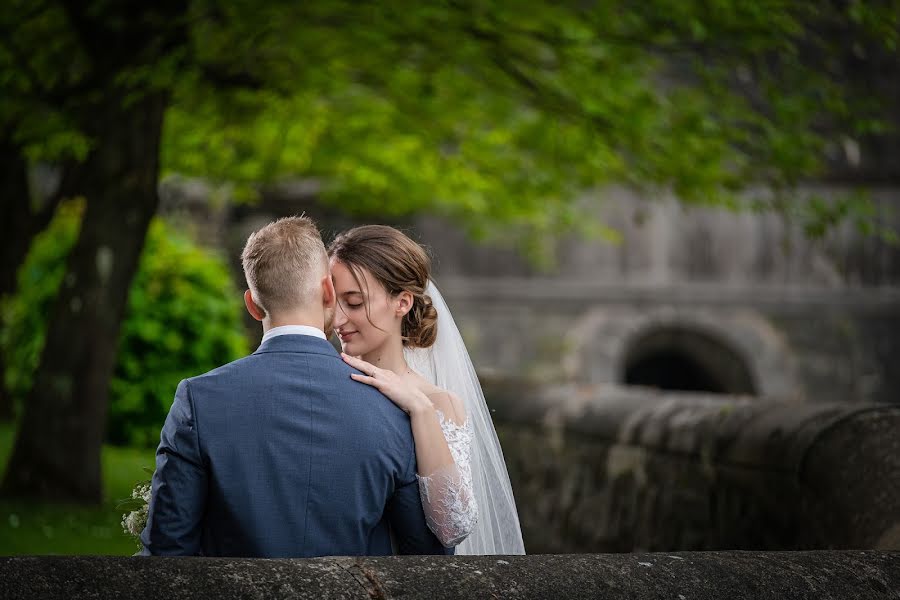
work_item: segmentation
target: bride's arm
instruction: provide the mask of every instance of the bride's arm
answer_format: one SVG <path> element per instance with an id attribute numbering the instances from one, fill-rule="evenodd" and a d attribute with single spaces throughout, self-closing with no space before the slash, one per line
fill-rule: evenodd
<path id="1" fill-rule="evenodd" d="M 418 474 L 423 507 L 429 527 L 442 543 L 448 547 L 455 546 L 468 536 L 477 521 L 477 509 L 472 488 L 471 470 L 468 461 L 468 448 L 456 448 L 458 455 L 461 449 L 466 460 L 462 466 L 457 464 L 433 403 L 423 392 L 408 385 L 398 376 L 389 370 L 379 369 L 360 359 L 342 354 L 343 359 L 351 366 L 361 371 L 367 375 L 351 374 L 352 379 L 377 388 L 410 416 L 415 448 Z M 444 414 L 453 414 L 442 406 Z"/>
<path id="2" fill-rule="evenodd" d="M 425 394 L 419 391 L 420 398 L 409 412 L 414 440 L 418 473 L 420 477 L 424 474 L 427 476 L 439 472 L 456 469 L 456 465 L 442 430 L 438 416 L 432 403 Z"/>
<path id="3" fill-rule="evenodd" d="M 446 546 L 456 546 L 472 533 L 478 520 L 478 509 L 473 487 L 471 459 L 472 430 L 466 420 L 464 409 L 455 410 L 454 406 L 462 403 L 446 391 L 430 397 L 443 417 L 442 434 L 447 442 L 454 460 L 452 467 L 441 468 L 427 476 L 418 476 L 420 493 L 424 510 L 429 527 Z M 463 418 L 454 420 L 450 416 L 463 413 Z"/>

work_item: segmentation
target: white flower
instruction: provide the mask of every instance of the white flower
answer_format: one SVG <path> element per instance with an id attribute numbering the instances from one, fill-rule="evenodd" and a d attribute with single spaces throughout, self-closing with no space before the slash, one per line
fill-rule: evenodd
<path id="1" fill-rule="evenodd" d="M 149 511 L 149 504 L 151 497 L 151 486 L 150 482 L 141 482 L 136 485 L 132 491 L 131 499 L 143 501 L 140 507 L 130 512 L 123 515 L 122 522 L 123 529 L 126 533 L 139 539 L 139 537 L 146 525 Z"/>
<path id="2" fill-rule="evenodd" d="M 148 508 L 145 504 L 144 506 L 123 516 L 123 529 L 132 536 L 138 537 L 141 533 L 146 525 L 148 512 Z"/>

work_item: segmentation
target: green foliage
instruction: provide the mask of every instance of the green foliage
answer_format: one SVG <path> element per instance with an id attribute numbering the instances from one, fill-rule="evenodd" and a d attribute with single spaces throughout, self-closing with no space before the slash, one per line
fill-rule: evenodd
<path id="1" fill-rule="evenodd" d="M 822 173 L 830 142 L 843 133 L 854 136 L 885 127 L 886 105 L 850 80 L 848 46 L 877 57 L 895 47 L 899 4 L 895 1 L 863 5 L 779 0 L 761 5 L 734 0 L 679 2 L 530 3 L 526 12 L 518 2 L 496 1 L 422 6 L 395 2 L 360 6 L 348 2 L 266 3 L 261 17 L 257 2 L 234 2 L 193 32 L 205 59 L 217 64 L 227 48 L 235 77 L 251 73 L 262 89 L 210 85 L 198 68 L 176 88 L 164 133 L 163 166 L 167 170 L 237 182 L 240 197 L 251 197 L 254 184 L 287 176 L 315 177 L 324 182 L 322 197 L 348 212 L 374 217 L 428 211 L 455 217 L 477 235 L 510 228 L 533 241 L 552 231 L 597 231 L 577 201 L 585 192 L 610 183 L 626 183 L 650 195 L 671 190 L 684 202 L 738 207 L 745 189 L 773 187 L 782 192 Z M 819 210 L 795 195 L 796 209 L 787 212 L 812 232 L 820 228 Z M 853 201 L 852 220 L 867 220 L 872 203 Z"/>
<path id="2" fill-rule="evenodd" d="M 171 98 L 163 129 L 162 170 L 229 182 L 238 198 L 253 198 L 255 185 L 283 177 L 318 178 L 323 184 L 323 198 L 349 213 L 377 216 L 429 211 L 454 217 L 481 235 L 502 227 L 526 234 L 597 229 L 579 208 L 585 192 L 610 183 L 630 185 L 650 195 L 673 190 L 683 202 L 735 206 L 743 189 L 775 188 L 780 197 L 800 182 L 821 175 L 834 140 L 886 132 L 892 107 L 855 73 L 854 65 L 896 67 L 900 1 L 773 0 L 761 3 L 738 0 L 664 0 L 591 2 L 529 2 L 527 11 L 515 0 L 459 1 L 441 3 L 253 0 L 191 2 L 172 16 L 151 4 L 88 2 L 89 8 L 15 0 L 0 21 L 0 75 L 11 92 L 0 98 L 0 118 L 35 158 L 84 157 L 91 143 L 79 123 L 97 121 L 91 104 L 110 82 L 135 96 L 162 88 Z M 125 20 L 148 42 L 128 62 L 108 62 L 105 50 L 89 43 L 97 30 L 120 36 Z M 853 201 L 853 220 L 866 219 L 872 205 Z M 819 215 L 818 208 L 800 208 L 790 215 Z"/>
<path id="3" fill-rule="evenodd" d="M 6 361 L 5 382 L 8 391 L 17 403 L 21 402 L 31 386 L 32 374 L 38 364 L 43 346 L 47 318 L 65 274 L 66 258 L 78 234 L 83 201 L 62 204 L 49 228 L 36 237 L 32 244 L 28 256 L 18 272 L 17 284 L 18 292 L 16 296 L 3 298 L 0 328 L 0 341 Z"/>
<path id="4" fill-rule="evenodd" d="M 111 443 L 144 446 L 155 444 L 178 383 L 183 378 L 209 370 L 246 354 L 247 345 L 243 335 L 239 295 L 222 260 L 197 246 L 160 220 L 156 220 L 151 226 L 138 271 L 130 291 L 126 318 L 122 326 L 117 363 L 110 387 L 111 403 L 108 424 L 108 439 Z M 65 273 L 66 257 L 77 235 L 81 212 L 80 203 L 63 204 L 47 231 L 36 238 L 28 257 L 20 270 L 17 295 L 4 305 L 0 340 L 7 357 L 6 383 L 11 393 L 20 402 L 25 398 L 43 346 L 47 318 Z"/>

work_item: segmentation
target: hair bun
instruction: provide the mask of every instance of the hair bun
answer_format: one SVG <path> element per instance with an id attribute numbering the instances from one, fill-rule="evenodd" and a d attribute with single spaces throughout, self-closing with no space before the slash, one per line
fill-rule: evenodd
<path id="1" fill-rule="evenodd" d="M 426 293 L 415 297 L 412 309 L 408 312 L 403 321 L 402 331 L 407 347 L 428 348 L 435 343 L 437 335 L 437 322 L 438 314 L 430 298 Z"/>

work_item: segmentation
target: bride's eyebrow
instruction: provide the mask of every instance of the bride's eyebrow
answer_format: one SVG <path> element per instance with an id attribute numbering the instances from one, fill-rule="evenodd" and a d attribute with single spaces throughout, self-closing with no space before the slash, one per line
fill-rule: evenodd
<path id="1" fill-rule="evenodd" d="M 352 291 L 347 291 L 342 293 L 341 296 L 345 296 L 356 295 L 363 296 L 362 292 L 357 290 L 350 290 Z"/>

